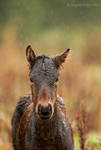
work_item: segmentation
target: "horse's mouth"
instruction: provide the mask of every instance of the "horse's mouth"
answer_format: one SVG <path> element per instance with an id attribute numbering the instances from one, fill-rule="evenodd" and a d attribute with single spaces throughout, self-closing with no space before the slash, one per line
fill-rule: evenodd
<path id="1" fill-rule="evenodd" d="M 41 113 L 39 116 L 41 120 L 47 120 L 51 118 L 52 114 L 46 115 L 42 115 Z"/>

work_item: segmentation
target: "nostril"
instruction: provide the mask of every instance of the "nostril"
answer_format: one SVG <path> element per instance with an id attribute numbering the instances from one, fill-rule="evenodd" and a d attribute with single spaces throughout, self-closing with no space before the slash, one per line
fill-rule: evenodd
<path id="1" fill-rule="evenodd" d="M 38 113 L 41 113 L 41 104 L 39 104 L 38 107 Z"/>
<path id="2" fill-rule="evenodd" d="M 49 113 L 50 112 L 52 112 L 52 108 L 51 104 L 48 104 Z"/>

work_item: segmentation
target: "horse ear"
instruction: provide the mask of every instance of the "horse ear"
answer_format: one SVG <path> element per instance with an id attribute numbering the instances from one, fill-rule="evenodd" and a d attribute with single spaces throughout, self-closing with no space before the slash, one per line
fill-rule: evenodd
<path id="1" fill-rule="evenodd" d="M 61 63 L 64 63 L 69 53 L 70 49 L 69 47 L 65 52 L 60 55 L 53 58 L 54 61 L 57 67 L 59 67 L 63 64 Z"/>
<path id="2" fill-rule="evenodd" d="M 29 44 L 26 49 L 26 57 L 29 63 L 31 64 L 34 60 L 36 56 L 31 46 Z"/>

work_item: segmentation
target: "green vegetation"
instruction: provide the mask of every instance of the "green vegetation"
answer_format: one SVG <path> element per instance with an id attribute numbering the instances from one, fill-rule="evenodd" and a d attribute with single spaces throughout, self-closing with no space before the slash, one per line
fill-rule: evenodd
<path id="1" fill-rule="evenodd" d="M 32 42 L 32 39 L 36 40 L 40 39 L 40 35 L 41 35 L 48 30 L 52 30 L 56 29 L 68 31 L 66 28 L 69 28 L 69 30 L 77 31 L 78 30 L 85 31 L 86 28 L 89 27 L 91 28 L 96 26 L 100 26 L 101 24 L 100 13 L 101 15 L 101 2 L 98 0 L 88 0 L 90 1 L 84 0 L 56 0 L 52 1 L 48 0 L 29 0 L 31 1 L 25 0 L 15 0 L 17 1 L 10 0 L 6 0 L 6 2 L 2 0 L 1 0 L 0 5 L 0 9 L 1 13 L 0 14 L 0 27 L 1 25 L 0 31 L 5 28 L 5 26 L 13 24 L 16 26 L 20 39 L 22 39 L 24 43 L 25 42 L 30 39 Z M 68 34 L 67 36 L 64 38 L 68 38 Z"/>

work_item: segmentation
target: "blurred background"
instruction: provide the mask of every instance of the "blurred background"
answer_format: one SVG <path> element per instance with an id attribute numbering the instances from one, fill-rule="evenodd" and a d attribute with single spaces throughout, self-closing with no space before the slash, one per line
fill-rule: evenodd
<path id="1" fill-rule="evenodd" d="M 87 150 L 101 150 L 101 4 L 100 0 L 56 0 L 52 1 L 48 0 L 9 0 L 0 0 L 0 150 L 12 150 L 11 137 L 11 120 L 14 109 L 19 97 L 30 92 L 30 84 L 28 76 L 29 69 L 28 64 L 25 57 L 25 49 L 30 43 L 37 54 L 41 54 L 45 53 L 51 56 L 57 55 L 62 52 L 68 48 L 72 49 L 71 53 L 68 58 L 64 66 L 60 71 L 61 73 L 59 89 L 59 94 L 64 98 L 67 109 L 67 114 L 72 125 L 74 134 L 75 146 L 75 150 L 80 150 L 80 139 L 81 133 L 79 133 L 78 129 L 81 128 L 83 136 Z"/>

